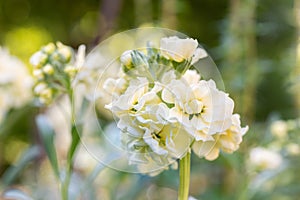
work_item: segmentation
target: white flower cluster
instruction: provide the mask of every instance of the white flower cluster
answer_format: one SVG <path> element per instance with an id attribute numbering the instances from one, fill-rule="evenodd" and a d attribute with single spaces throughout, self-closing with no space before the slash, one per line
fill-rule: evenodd
<path id="1" fill-rule="evenodd" d="M 74 55 L 72 48 L 61 43 L 57 42 L 56 44 L 50 43 L 47 45 L 42 47 L 41 50 L 32 55 L 30 62 L 34 68 L 33 69 L 33 75 L 36 80 L 36 84 L 34 88 L 34 93 L 38 96 L 41 103 L 45 104 L 49 104 L 53 99 L 57 95 L 71 88 L 71 83 L 77 72 L 79 68 L 83 65 L 85 54 L 85 46 L 80 46 L 77 55 Z"/>
<path id="2" fill-rule="evenodd" d="M 117 126 L 122 131 L 123 143 L 129 153 L 129 162 L 135 164 L 149 166 L 154 162 L 158 165 L 165 166 L 175 160 L 183 157 L 191 148 L 200 157 L 204 157 L 209 160 L 217 159 L 220 150 L 230 153 L 237 150 L 242 140 L 242 136 L 247 132 L 248 126 L 242 129 L 239 114 L 233 114 L 234 102 L 226 93 L 217 89 L 215 82 L 211 80 L 201 80 L 197 71 L 190 69 L 195 62 L 207 56 L 206 52 L 198 46 L 197 40 L 189 39 L 182 39 L 175 37 L 161 38 L 161 46 L 157 48 L 148 47 L 146 51 L 139 50 L 125 51 L 120 59 L 123 66 L 122 76 L 117 79 L 107 79 L 103 88 L 114 94 L 111 103 L 105 106 L 118 118 Z"/>
<path id="3" fill-rule="evenodd" d="M 31 89 L 33 81 L 25 65 L 19 60 L 15 57 L 9 54 L 9 52 L 5 49 L 0 47 L 0 123 L 3 119 L 3 118 L 9 109 L 19 107 L 27 103 L 31 100 L 32 96 Z"/>

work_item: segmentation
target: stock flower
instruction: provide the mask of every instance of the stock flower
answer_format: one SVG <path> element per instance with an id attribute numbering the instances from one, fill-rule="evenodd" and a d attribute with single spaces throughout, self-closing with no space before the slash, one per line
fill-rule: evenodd
<path id="1" fill-rule="evenodd" d="M 232 125 L 226 131 L 213 135 L 213 139 L 209 141 L 195 141 L 192 147 L 192 148 L 196 155 L 200 157 L 204 157 L 208 160 L 212 160 L 216 159 L 219 155 L 220 150 L 221 150 L 227 153 L 231 153 L 237 150 L 242 140 L 243 135 L 248 131 L 248 127 L 247 126 L 243 128 L 241 126 L 240 117 L 237 113 L 231 116 L 232 121 Z"/>
<path id="2" fill-rule="evenodd" d="M 145 51 L 141 52 L 136 50 L 125 51 L 121 56 L 120 61 L 122 67 L 118 77 L 112 78 L 107 78 L 103 87 L 111 96 L 111 102 L 105 106 L 118 120 L 117 127 L 122 131 L 122 143 L 127 150 L 129 163 L 137 165 L 139 169 L 148 169 L 155 166 L 162 166 L 162 170 L 173 161 L 186 155 L 191 149 L 200 157 L 204 157 L 209 160 L 213 160 L 218 157 L 220 150 L 229 153 L 236 151 L 242 141 L 242 136 L 247 132 L 248 127 L 241 128 L 240 118 L 239 114 L 233 114 L 234 103 L 227 93 L 218 90 L 213 80 L 201 80 L 201 76 L 196 70 L 189 70 L 190 66 L 208 54 L 202 49 L 198 47 L 198 41 L 190 38 L 182 39 L 177 37 L 161 38 L 159 51 L 150 47 Z"/>
<path id="3" fill-rule="evenodd" d="M 32 97 L 31 86 L 32 88 L 33 81 L 25 65 L 19 60 L 15 57 L 9 54 L 9 52 L 5 49 L 0 47 L 0 92 L 1 96 L 0 101 L 0 123 L 9 109 L 13 108 L 17 108 L 24 105 L 30 101 Z"/>
<path id="4" fill-rule="evenodd" d="M 182 79 L 173 80 L 162 90 L 162 99 L 169 104 L 174 104 L 174 106 L 171 110 L 173 116 L 177 118 L 183 125 L 187 127 L 188 132 L 197 140 L 212 140 L 212 135 L 226 130 L 231 124 L 231 119 L 234 103 L 228 96 L 228 94 L 218 90 L 213 80 L 206 81 L 204 80 L 199 80 L 201 76 L 197 76 L 195 71 L 190 71 L 188 70 Z"/>
<path id="5" fill-rule="evenodd" d="M 203 49 L 201 48 L 197 48 L 194 53 L 193 57 L 192 58 L 191 64 L 194 64 L 195 63 L 200 59 L 204 58 L 208 56 L 207 52 Z"/>
<path id="6" fill-rule="evenodd" d="M 275 169 L 279 167 L 283 162 L 282 156 L 278 153 L 270 149 L 265 148 L 261 147 L 255 147 L 257 148 L 253 148 L 250 152 L 250 156 L 249 158 L 250 164 L 259 169 L 264 170 L 271 169 Z"/>
<path id="7" fill-rule="evenodd" d="M 170 120 L 169 113 L 170 110 L 167 105 L 163 103 L 158 94 L 162 87 L 154 85 L 152 89 L 146 78 L 138 78 L 130 81 L 129 85 L 126 91 L 121 95 L 107 107 L 120 119 L 117 125 L 123 133 L 123 142 L 129 151 L 131 163 L 147 163 L 153 160 L 162 165 L 169 163 L 171 158 L 181 158 L 188 149 L 191 139 L 181 125 L 175 120 Z"/>
<path id="8" fill-rule="evenodd" d="M 281 139 L 283 139 L 287 136 L 288 130 L 288 125 L 285 121 L 281 120 L 278 120 L 274 122 L 271 125 L 271 133 L 275 136 Z"/>
<path id="9" fill-rule="evenodd" d="M 173 37 L 166 37 L 161 39 L 160 46 L 161 52 L 164 57 L 170 60 L 173 60 L 177 62 L 181 62 L 185 60 L 189 60 L 193 59 L 192 64 L 196 62 L 200 59 L 207 56 L 207 55 L 204 49 L 198 48 L 198 44 L 197 40 L 191 38 L 181 39 L 176 36 L 171 36 Z"/>

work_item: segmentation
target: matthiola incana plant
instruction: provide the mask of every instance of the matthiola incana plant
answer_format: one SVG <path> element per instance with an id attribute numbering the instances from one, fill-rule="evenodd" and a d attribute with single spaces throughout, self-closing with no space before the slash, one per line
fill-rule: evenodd
<path id="1" fill-rule="evenodd" d="M 120 56 L 121 68 L 118 78 L 108 78 L 104 83 L 103 88 L 112 95 L 112 101 L 104 107 L 110 110 L 117 120 L 117 126 L 121 131 L 122 143 L 128 152 L 129 164 L 136 165 L 140 168 L 150 168 L 153 164 L 161 166 L 160 170 L 153 172 L 154 175 L 165 169 L 171 163 L 176 167 L 176 160 L 179 159 L 180 175 L 179 199 L 188 199 L 190 160 L 190 155 L 192 151 L 201 158 L 212 160 L 216 159 L 221 151 L 231 153 L 237 150 L 248 127 L 241 127 L 240 116 L 233 113 L 234 102 L 227 93 L 218 89 L 214 80 L 203 80 L 193 64 L 208 56 L 205 50 L 199 47 L 197 40 L 189 38 L 183 39 L 173 36 L 161 38 L 159 47 L 152 46 L 150 41 L 147 48 L 126 51 Z"/>
<path id="2" fill-rule="evenodd" d="M 60 43 L 47 45 L 32 56 L 33 74 L 36 80 L 34 91 L 43 105 L 49 104 L 59 95 L 66 94 L 71 104 L 71 133 L 72 139 L 66 161 L 66 167 L 60 173 L 56 162 L 51 162 L 55 171 L 61 182 L 61 190 L 62 198 L 66 200 L 70 198 L 69 189 L 75 152 L 80 141 L 91 143 L 89 151 L 103 163 L 113 168 L 125 171 L 147 173 L 153 176 L 170 167 L 177 168 L 177 160 L 179 160 L 179 200 L 184 200 L 188 199 L 190 172 L 190 156 L 193 151 L 198 157 L 213 160 L 217 158 L 221 152 L 231 153 L 237 150 L 248 127 L 241 127 L 240 114 L 233 114 L 234 103 L 227 93 L 218 89 L 216 82 L 211 79 L 205 79 L 203 68 L 197 68 L 197 63 L 208 58 L 206 51 L 198 45 L 197 40 L 190 38 L 180 38 L 169 33 L 174 31 L 152 28 L 154 29 L 140 29 L 115 36 L 107 40 L 97 47 L 85 59 L 84 47 L 80 47 L 76 56 L 71 48 Z M 112 45 L 132 36 L 133 45 L 129 49 L 121 45 L 124 50 L 120 57 L 120 51 Z M 117 122 L 115 126 L 106 125 L 108 121 L 113 119 Z M 102 133 L 106 133 L 105 137 L 98 140 L 91 139 L 92 135 L 100 138 Z M 101 151 L 95 151 L 95 145 L 101 145 Z M 53 161 L 54 156 L 50 154 L 49 159 Z M 38 122 L 44 121 L 39 117 Z"/>
<path id="3" fill-rule="evenodd" d="M 42 114 L 37 117 L 37 124 L 40 130 L 42 139 L 45 144 L 45 150 L 47 154 L 56 175 L 60 183 L 61 198 L 64 200 L 70 199 L 69 189 L 74 162 L 75 153 L 80 142 L 78 127 L 79 123 L 75 124 L 75 110 L 73 104 L 72 104 L 74 93 L 73 89 L 74 79 L 79 69 L 83 65 L 85 57 L 85 46 L 80 46 L 76 55 L 72 48 L 61 43 L 57 42 L 56 44 L 50 43 L 44 46 L 30 58 L 30 62 L 33 67 L 32 71 L 35 82 L 33 89 L 34 93 L 37 97 L 41 106 L 49 106 L 60 96 L 66 96 L 68 100 L 68 105 L 72 106 L 70 112 L 67 107 L 64 108 L 67 113 L 65 113 L 70 124 L 71 143 L 68 149 L 65 165 L 60 168 L 58 162 L 54 145 L 51 143 L 53 139 L 53 127 L 49 127 L 46 117 Z"/>

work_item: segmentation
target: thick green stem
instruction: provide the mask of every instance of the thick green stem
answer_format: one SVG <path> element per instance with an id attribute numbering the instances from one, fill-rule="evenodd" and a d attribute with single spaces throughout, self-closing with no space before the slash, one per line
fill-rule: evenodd
<path id="1" fill-rule="evenodd" d="M 190 152 L 187 152 L 186 156 L 182 158 L 179 162 L 179 176 L 180 180 L 179 187 L 178 196 L 178 200 L 188 200 L 189 189 L 190 179 L 190 156 L 191 156 Z"/>

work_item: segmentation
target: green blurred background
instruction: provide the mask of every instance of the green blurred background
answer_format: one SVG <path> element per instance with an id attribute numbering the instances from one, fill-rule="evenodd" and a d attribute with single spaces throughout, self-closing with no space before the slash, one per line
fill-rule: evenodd
<path id="1" fill-rule="evenodd" d="M 299 144 L 299 127 L 297 119 L 300 106 L 300 94 L 298 79 L 300 72 L 299 35 L 300 25 L 299 0 L 189 0 L 84 0 L 47 1 L 29 0 L 0 0 L 0 46 L 4 46 L 13 54 L 27 64 L 31 55 L 43 45 L 53 41 L 60 41 L 75 48 L 82 44 L 86 44 L 89 51 L 100 42 L 115 33 L 137 27 L 152 26 L 174 29 L 196 39 L 208 51 L 222 74 L 226 90 L 235 101 L 236 105 L 235 111 L 241 113 L 243 124 L 248 124 L 250 128 L 239 151 L 232 155 L 222 155 L 215 163 L 193 158 L 192 173 L 191 195 L 198 199 L 298 199 L 300 195 L 300 173 L 294 174 L 300 166 L 298 154 L 291 156 L 283 149 L 290 143 Z M 7 171 L 18 167 L 18 158 L 25 149 L 40 142 L 35 129 L 34 118 L 39 111 L 35 106 L 29 105 L 17 110 L 10 111 L 0 131 L 0 174 L 5 175 L 3 179 L 4 184 L 3 189 L 24 184 L 32 172 L 29 168 L 38 169 L 45 155 L 38 155 L 33 161 L 27 162 L 13 175 L 8 175 Z M 178 171 L 167 171 L 154 178 L 112 171 L 106 172 L 112 181 L 94 183 L 94 189 L 99 192 L 97 199 L 162 199 L 170 193 L 170 199 L 175 199 L 170 190 L 175 190 L 179 181 L 175 178 Z M 274 144 L 287 166 L 281 170 L 270 170 L 258 171 L 248 168 L 249 151 L 253 148 L 259 146 L 273 149 Z M 273 135 L 270 127 L 275 120 L 283 120 L 289 126 L 287 135 L 281 141 Z M 253 189 L 254 180 L 262 173 L 273 173 L 273 176 L 262 176 L 266 179 L 261 183 L 261 187 Z"/>

